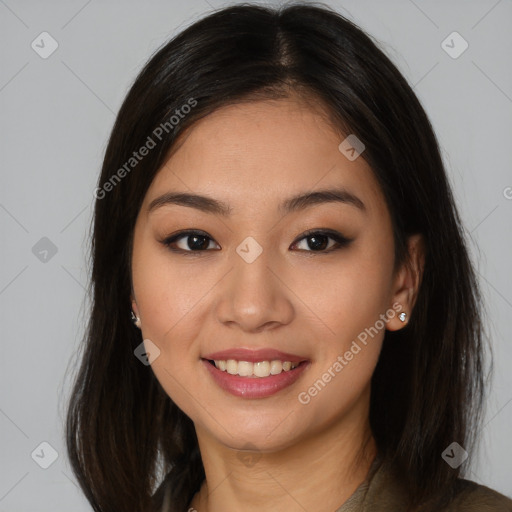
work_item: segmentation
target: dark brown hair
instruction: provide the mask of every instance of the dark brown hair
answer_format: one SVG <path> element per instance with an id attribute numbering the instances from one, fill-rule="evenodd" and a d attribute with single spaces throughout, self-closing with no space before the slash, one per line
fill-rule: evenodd
<path id="1" fill-rule="evenodd" d="M 153 493 L 165 474 L 173 492 L 173 510 L 184 511 L 205 477 L 192 421 L 169 398 L 150 369 L 134 357 L 134 350 L 141 342 L 141 335 L 130 320 L 131 267 L 130 262 L 134 224 L 148 187 L 167 158 L 179 134 L 206 115 L 233 102 L 282 97 L 292 90 L 322 101 L 343 133 L 354 133 L 367 146 L 363 156 L 373 170 L 383 192 L 392 218 L 397 265 L 406 260 L 406 237 L 417 232 L 424 236 L 426 256 L 423 279 L 409 325 L 398 332 L 386 332 L 380 359 L 372 380 L 370 422 L 380 455 L 395 469 L 410 494 L 411 509 L 427 499 L 438 500 L 449 498 L 460 470 L 449 467 L 440 455 L 454 440 L 470 451 L 477 430 L 483 393 L 482 346 L 479 292 L 434 132 L 422 106 L 403 76 L 371 38 L 350 21 L 322 5 L 298 4 L 275 9 L 245 4 L 221 9 L 191 25 L 158 50 L 140 72 L 128 93 L 115 122 L 105 155 L 96 197 L 92 245 L 91 314 L 67 416 L 67 449 L 76 477 L 95 512 L 150 511 Z M 129 160 L 151 137 L 155 144 L 148 154 L 135 163 Z"/>

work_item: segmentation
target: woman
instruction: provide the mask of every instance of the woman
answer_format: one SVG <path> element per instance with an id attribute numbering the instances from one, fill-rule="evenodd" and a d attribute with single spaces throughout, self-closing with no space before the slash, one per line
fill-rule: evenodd
<path id="1" fill-rule="evenodd" d="M 247 5 L 223 9 L 195 23 L 159 50 L 140 73 L 120 109 L 106 153 L 96 195 L 92 256 L 92 313 L 81 367 L 70 402 L 67 421 L 68 449 L 73 468 L 88 499 L 96 511 L 300 511 L 512 511 L 510 498 L 461 478 L 465 459 L 473 454 L 483 398 L 483 366 L 479 293 L 435 137 L 423 108 L 395 66 L 357 26 L 327 8 L 297 4 L 279 10 Z"/>

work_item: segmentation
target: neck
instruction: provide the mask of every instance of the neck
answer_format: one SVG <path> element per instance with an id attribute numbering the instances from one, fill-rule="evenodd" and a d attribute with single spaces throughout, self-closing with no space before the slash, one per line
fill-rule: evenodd
<path id="1" fill-rule="evenodd" d="M 197 431 L 206 477 L 201 488 L 190 504 L 191 511 L 204 512 L 252 512 L 271 509 L 276 512 L 303 512 L 310 509 L 319 512 L 331 512 L 338 509 L 354 492 L 365 479 L 377 452 L 375 443 L 366 417 L 366 422 L 347 424 L 343 422 L 335 424 L 321 432 L 299 440 L 291 446 L 278 451 L 252 454 L 252 459 L 209 438 L 206 432 Z"/>

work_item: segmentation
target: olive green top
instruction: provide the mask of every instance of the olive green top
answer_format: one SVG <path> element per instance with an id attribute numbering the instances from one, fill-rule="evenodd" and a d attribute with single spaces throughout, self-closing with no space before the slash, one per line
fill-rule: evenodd
<path id="1" fill-rule="evenodd" d="M 362 482 L 348 500 L 334 512 L 406 512 L 406 492 L 384 463 L 383 465 L 378 457 L 373 463 L 364 482 Z M 433 510 L 427 506 L 417 512 L 512 512 L 512 500 L 501 494 L 487 487 L 468 480 L 459 479 L 456 492 L 454 492 L 454 496 L 444 508 L 437 507 Z M 169 485 L 164 481 L 155 494 L 155 503 L 161 504 L 158 512 L 175 512 L 171 505 L 171 495 Z M 189 512 L 187 509 L 179 512 Z"/>
<path id="2" fill-rule="evenodd" d="M 406 512 L 406 492 L 385 465 L 381 464 L 379 459 L 372 464 L 366 479 L 351 496 L 336 512 Z M 501 494 L 489 488 L 471 481 L 459 479 L 456 494 L 444 508 L 436 507 L 435 512 L 512 512 L 512 500 Z M 431 507 L 427 506 L 418 510 L 424 512 L 434 512 Z"/>

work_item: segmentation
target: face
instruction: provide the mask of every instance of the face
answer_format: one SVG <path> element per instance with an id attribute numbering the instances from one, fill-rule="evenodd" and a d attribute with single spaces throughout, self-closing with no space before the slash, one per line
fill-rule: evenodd
<path id="1" fill-rule="evenodd" d="M 394 250 L 390 215 L 373 173 L 361 156 L 352 161 L 338 147 L 342 140 L 317 109 L 297 99 L 251 102 L 223 108 L 200 121 L 185 133 L 180 147 L 161 168 L 147 192 L 135 226 L 132 264 L 133 306 L 140 319 L 146 348 L 156 345 L 161 352 L 150 367 L 172 400 L 192 419 L 198 432 L 232 448 L 243 448 L 249 443 L 264 451 L 278 450 L 359 418 L 367 422 L 370 379 L 378 359 L 385 328 L 398 328 L 396 300 L 403 300 L 399 273 L 393 274 Z M 209 200 L 190 199 L 173 200 L 169 194 L 192 194 Z M 332 189 L 331 196 L 311 194 Z M 305 196 L 302 200 L 290 201 L 295 196 Z"/>

